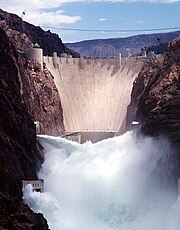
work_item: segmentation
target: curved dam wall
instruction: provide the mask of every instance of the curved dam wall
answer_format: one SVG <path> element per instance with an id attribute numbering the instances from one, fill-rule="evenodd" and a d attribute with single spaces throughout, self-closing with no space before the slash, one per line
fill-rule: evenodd
<path id="1" fill-rule="evenodd" d="M 130 102 L 130 98 L 133 82 L 139 73 L 143 63 L 135 58 L 121 58 L 121 57 L 106 59 L 95 59 L 71 58 L 57 57 L 56 53 L 54 53 L 53 57 L 43 57 L 47 67 L 54 77 L 54 80 L 59 92 L 61 99 L 63 110 L 65 128 L 66 132 L 114 132 L 125 131 L 127 107 Z"/>

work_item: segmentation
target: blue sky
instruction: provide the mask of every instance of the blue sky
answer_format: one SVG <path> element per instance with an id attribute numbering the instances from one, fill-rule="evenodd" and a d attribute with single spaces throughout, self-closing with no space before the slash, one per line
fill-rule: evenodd
<path id="1" fill-rule="evenodd" d="M 21 15 L 22 11 L 26 10 L 25 18 L 23 19 L 34 24 L 39 25 L 47 29 L 46 26 L 58 28 L 78 28 L 83 29 L 118 30 L 162 28 L 171 27 L 180 27 L 180 1 L 170 0 L 146 0 L 142 1 L 134 0 L 116 0 L 112 1 L 108 0 L 91 0 L 93 1 L 83 0 L 80 1 L 76 0 L 26 0 L 26 3 L 22 0 L 17 0 L 15 4 L 13 0 L 1 0 L 0 7 L 5 10 Z M 59 29 L 49 28 L 53 32 L 58 33 L 64 42 L 68 42 L 100 38 L 122 37 L 126 37 L 131 35 L 143 33 L 144 32 L 127 32 L 119 33 L 101 32 L 88 32 L 66 31 Z"/>

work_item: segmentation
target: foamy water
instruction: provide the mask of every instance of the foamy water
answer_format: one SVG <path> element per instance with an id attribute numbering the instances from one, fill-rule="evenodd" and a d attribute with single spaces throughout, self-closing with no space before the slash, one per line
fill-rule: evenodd
<path id="1" fill-rule="evenodd" d="M 131 131 L 121 136 L 116 137 L 93 144 L 89 142 L 82 145 L 56 137 L 44 136 L 39 137 L 41 143 L 45 149 L 45 161 L 39 174 L 39 178 L 45 179 L 45 193 L 41 193 L 33 192 L 31 186 L 28 186 L 24 192 L 24 201 L 36 212 L 42 212 L 47 219 L 51 230 L 180 230 L 180 204 L 178 200 L 173 204 L 171 194 L 164 189 L 160 191 L 153 182 L 152 173 L 155 169 L 160 159 L 171 153 L 171 150 L 167 142 L 162 140 L 154 140 L 151 138 L 137 138 Z"/>

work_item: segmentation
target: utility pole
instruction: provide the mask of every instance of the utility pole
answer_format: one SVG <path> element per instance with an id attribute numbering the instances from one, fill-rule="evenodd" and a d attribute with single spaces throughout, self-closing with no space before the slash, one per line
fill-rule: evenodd
<path id="1" fill-rule="evenodd" d="M 26 9 L 22 12 L 21 17 L 22 21 L 26 13 Z"/>

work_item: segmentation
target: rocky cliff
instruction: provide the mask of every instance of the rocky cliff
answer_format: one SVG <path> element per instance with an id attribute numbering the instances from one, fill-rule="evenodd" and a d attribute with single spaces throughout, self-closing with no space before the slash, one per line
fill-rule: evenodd
<path id="1" fill-rule="evenodd" d="M 127 128 L 130 129 L 132 120 L 139 121 L 139 132 L 147 135 L 156 136 L 162 136 L 170 140 L 172 146 L 171 147 L 172 151 L 168 158 L 164 157 L 158 164 L 158 166 L 153 173 L 154 183 L 158 186 L 173 189 L 175 197 L 177 196 L 177 181 L 180 176 L 180 150 L 179 152 L 180 144 L 180 36 L 169 44 L 169 51 L 158 57 L 155 62 L 153 61 L 149 61 L 145 64 L 136 80 L 135 79 L 131 97 L 131 103 L 128 108 L 127 124 Z M 165 174 L 161 168 L 167 169 Z M 159 180 L 159 178 L 163 178 L 163 180 Z"/>
<path id="2" fill-rule="evenodd" d="M 29 113 L 34 121 L 38 122 L 39 129 L 38 132 L 43 134 L 56 135 L 62 135 L 64 132 L 63 114 L 60 97 L 57 89 L 54 82 L 53 77 L 49 71 L 44 67 L 42 72 L 39 62 L 32 62 L 28 61 L 20 56 L 18 60 L 19 72 L 20 79 L 21 83 L 21 91 L 23 102 L 27 107 Z"/>
<path id="3" fill-rule="evenodd" d="M 36 179 L 37 177 L 36 173 L 43 160 L 41 152 L 37 150 L 35 127 L 34 123 L 29 114 L 26 106 L 22 102 L 21 91 L 21 87 L 18 68 L 17 69 L 18 54 L 10 42 L 4 31 L 0 28 L 0 108 L 0 186 L 0 229 L 16 230 L 24 229 L 43 230 L 48 229 L 47 223 L 41 214 L 34 214 L 21 200 L 22 195 L 21 188 L 21 180 L 26 179 Z"/>
<path id="4" fill-rule="evenodd" d="M 27 37 L 33 44 L 38 43 L 43 50 L 45 56 L 47 55 L 52 56 L 53 52 L 57 52 L 58 56 L 59 55 L 64 52 L 73 56 L 74 57 L 79 57 L 79 54 L 71 50 L 64 45 L 58 35 L 50 32 L 51 31 L 45 31 L 41 28 L 39 26 L 35 26 L 22 20 L 20 17 L 14 14 L 6 12 L 1 9 L 0 10 L 0 27 L 4 29 L 7 33 L 10 38 L 11 38 L 12 42 L 16 42 L 18 40 L 16 36 L 17 35 L 12 34 L 12 32 L 9 33 L 8 31 L 18 31 L 22 36 L 21 38 L 25 41 L 27 41 Z M 27 48 L 26 46 L 32 45 L 27 43 L 25 44 L 22 43 L 22 47 L 20 48 Z"/>
<path id="5" fill-rule="evenodd" d="M 157 135 L 162 134 L 170 139 L 173 143 L 178 144 L 180 143 L 180 37 L 178 37 L 169 44 L 169 51 L 159 57 L 157 65 L 150 63 L 145 64 L 137 79 L 135 80 L 132 93 L 131 103 L 128 109 L 128 115 L 127 123 L 128 127 L 133 120 L 137 120 L 140 122 L 143 133 Z"/>
<path id="6" fill-rule="evenodd" d="M 20 84 L 20 89 L 23 102 L 27 107 L 32 119 L 39 122 L 40 132 L 44 134 L 56 135 L 60 135 L 64 132 L 63 115 L 60 98 L 52 77 L 51 73 L 45 68 L 41 69 L 39 63 L 31 62 L 26 59 L 25 51 L 33 45 L 31 38 L 33 37 L 33 33 L 31 36 L 31 30 L 29 29 L 29 34 L 22 33 L 23 29 L 26 33 L 27 28 L 34 28 L 36 32 L 36 27 L 27 23 L 22 21 L 22 19 L 15 15 L 7 13 L 1 10 L 0 11 L 0 27 L 4 29 L 11 42 L 14 46 L 18 54 L 16 62 Z M 42 36 L 39 37 L 42 38 Z"/>

